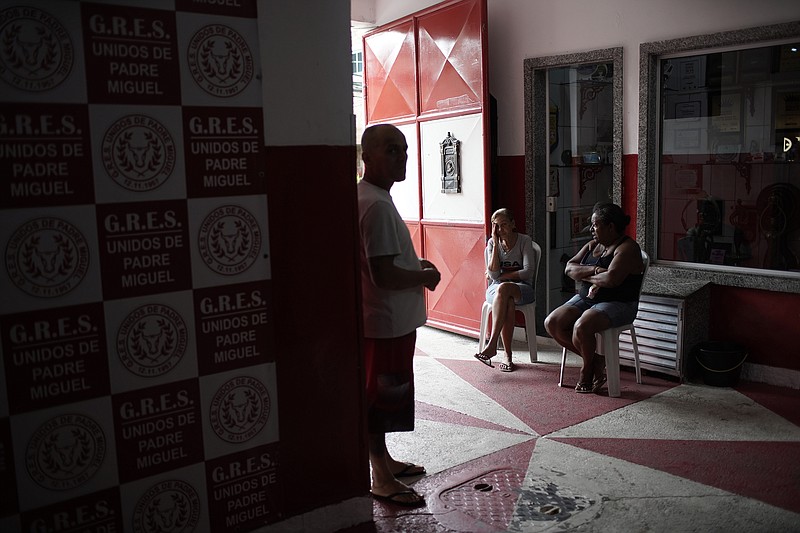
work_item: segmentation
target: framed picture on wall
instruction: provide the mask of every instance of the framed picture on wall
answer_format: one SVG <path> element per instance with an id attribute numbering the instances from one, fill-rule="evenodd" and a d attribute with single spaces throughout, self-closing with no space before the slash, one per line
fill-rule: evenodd
<path id="1" fill-rule="evenodd" d="M 737 133 L 741 131 L 741 95 L 737 92 L 732 92 L 728 93 L 719 93 L 711 96 L 711 126 L 713 130 L 719 133 Z"/>
<path id="2" fill-rule="evenodd" d="M 548 196 L 556 197 L 560 195 L 560 176 L 558 168 L 550 168 L 549 173 Z"/>
<path id="3" fill-rule="evenodd" d="M 697 192 L 702 189 L 702 167 L 699 165 L 679 165 L 674 171 L 671 182 L 675 191 L 680 191 L 686 193 L 693 192 Z"/>
<path id="4" fill-rule="evenodd" d="M 701 116 L 702 104 L 700 100 L 692 100 L 694 101 L 676 102 L 674 105 L 674 118 L 678 120 L 687 121 L 698 121 Z"/>
<path id="5" fill-rule="evenodd" d="M 687 129 L 676 129 L 674 132 L 674 148 L 677 150 L 681 149 L 683 150 L 699 148 L 701 143 L 701 130 L 698 128 L 689 128 Z"/>
<path id="6" fill-rule="evenodd" d="M 570 240 L 573 242 L 591 239 L 590 224 L 590 220 L 592 213 L 592 208 L 580 208 L 570 210 Z"/>
<path id="7" fill-rule="evenodd" d="M 800 128 L 800 91 L 782 91 L 778 90 L 775 95 L 775 129 L 793 129 Z"/>
<path id="8" fill-rule="evenodd" d="M 678 71 L 679 85 L 681 90 L 693 89 L 705 86 L 705 57 L 693 57 L 689 58 L 684 58 L 679 60 L 679 73 Z"/>

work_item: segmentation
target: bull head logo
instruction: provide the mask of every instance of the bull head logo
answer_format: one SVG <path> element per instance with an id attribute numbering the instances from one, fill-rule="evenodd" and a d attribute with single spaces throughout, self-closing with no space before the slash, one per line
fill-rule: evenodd
<path id="1" fill-rule="evenodd" d="M 153 320 L 143 319 L 134 327 L 129 339 L 129 346 L 131 354 L 141 362 L 145 361 L 155 363 L 171 354 L 175 346 L 175 330 L 172 324 L 166 320 L 162 319 L 157 319 Z"/>
<path id="2" fill-rule="evenodd" d="M 133 174 L 140 178 L 157 170 L 163 161 L 163 148 L 154 134 L 149 131 L 142 131 L 127 130 L 120 138 L 115 150 L 115 161 L 118 167 L 128 174 Z"/>
<path id="3" fill-rule="evenodd" d="M 48 73 L 56 65 L 59 53 L 57 43 L 52 34 L 46 27 L 36 24 L 11 24 L 1 37 L 3 46 L 2 50 L 6 60 L 13 68 L 26 71 L 30 75 L 39 75 Z"/>
<path id="4" fill-rule="evenodd" d="M 75 265 L 75 251 L 70 239 L 58 232 L 40 232 L 31 236 L 23 246 L 22 261 L 25 270 L 31 278 L 36 278 L 48 282 L 54 282 L 58 277 L 67 275 Z"/>
<path id="5" fill-rule="evenodd" d="M 211 249 L 219 260 L 226 260 L 231 263 L 246 255 L 251 245 L 252 240 L 249 230 L 242 221 L 237 219 L 232 221 L 227 221 L 222 220 L 216 223 L 211 232 L 210 239 Z"/>
<path id="6" fill-rule="evenodd" d="M 245 429 L 257 419 L 260 413 L 259 399 L 256 393 L 250 388 L 240 388 L 232 391 L 226 396 L 222 404 L 221 411 L 222 417 L 229 429 L 241 431 Z"/>
<path id="7" fill-rule="evenodd" d="M 55 432 L 48 437 L 41 452 L 41 464 L 52 475 L 63 474 L 70 475 L 77 469 L 82 467 L 87 463 L 91 447 L 91 436 L 79 428 L 68 431 Z"/>
<path id="8" fill-rule="evenodd" d="M 179 531 L 186 525 L 188 513 L 189 503 L 179 494 L 173 493 L 167 497 L 155 498 L 148 507 L 147 512 L 147 531 L 150 533 L 167 533 Z"/>
<path id="9" fill-rule="evenodd" d="M 241 73 L 242 67 L 242 61 L 241 54 L 237 47 L 230 41 L 226 39 L 209 39 L 204 45 L 201 50 L 202 64 L 205 75 L 209 78 L 214 78 L 221 83 L 230 80 L 236 80 Z"/>

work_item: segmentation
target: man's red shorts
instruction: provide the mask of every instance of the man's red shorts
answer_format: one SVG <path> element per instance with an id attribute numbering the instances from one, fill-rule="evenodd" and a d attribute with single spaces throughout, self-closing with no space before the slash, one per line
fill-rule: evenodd
<path id="1" fill-rule="evenodd" d="M 402 337 L 385 339 L 365 338 L 364 343 L 367 389 L 368 429 L 369 433 L 380 433 L 410 431 L 414 430 L 414 395 L 413 358 L 415 349 L 416 331 Z"/>

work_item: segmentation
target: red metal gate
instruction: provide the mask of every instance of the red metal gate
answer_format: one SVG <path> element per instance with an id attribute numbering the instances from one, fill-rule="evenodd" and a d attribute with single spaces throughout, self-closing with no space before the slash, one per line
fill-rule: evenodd
<path id="1" fill-rule="evenodd" d="M 477 336 L 485 286 L 483 255 L 491 206 L 490 187 L 490 150 L 487 51 L 487 17 L 486 0 L 461 0 L 443 3 L 378 28 L 364 37 L 364 65 L 367 124 L 392 122 L 403 130 L 409 144 L 409 164 L 406 182 L 393 186 L 392 194 L 415 239 L 420 255 L 432 260 L 440 269 L 443 278 L 436 291 L 427 293 L 429 324 L 439 328 Z M 459 189 L 443 189 L 442 176 L 450 173 L 442 153 L 442 143 L 451 136 L 458 141 Z"/>

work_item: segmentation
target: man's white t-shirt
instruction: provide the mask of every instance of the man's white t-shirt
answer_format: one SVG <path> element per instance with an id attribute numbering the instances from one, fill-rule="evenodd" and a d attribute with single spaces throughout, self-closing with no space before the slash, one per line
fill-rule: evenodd
<path id="1" fill-rule="evenodd" d="M 398 212 L 388 191 L 363 180 L 358 185 L 359 226 L 361 235 L 360 255 L 364 335 L 368 338 L 393 338 L 400 337 L 412 332 L 425 323 L 427 319 L 422 286 L 401 290 L 388 290 L 377 287 L 372 281 L 369 269 L 368 257 L 394 256 L 394 265 L 407 270 L 422 270 L 407 227 Z"/>

